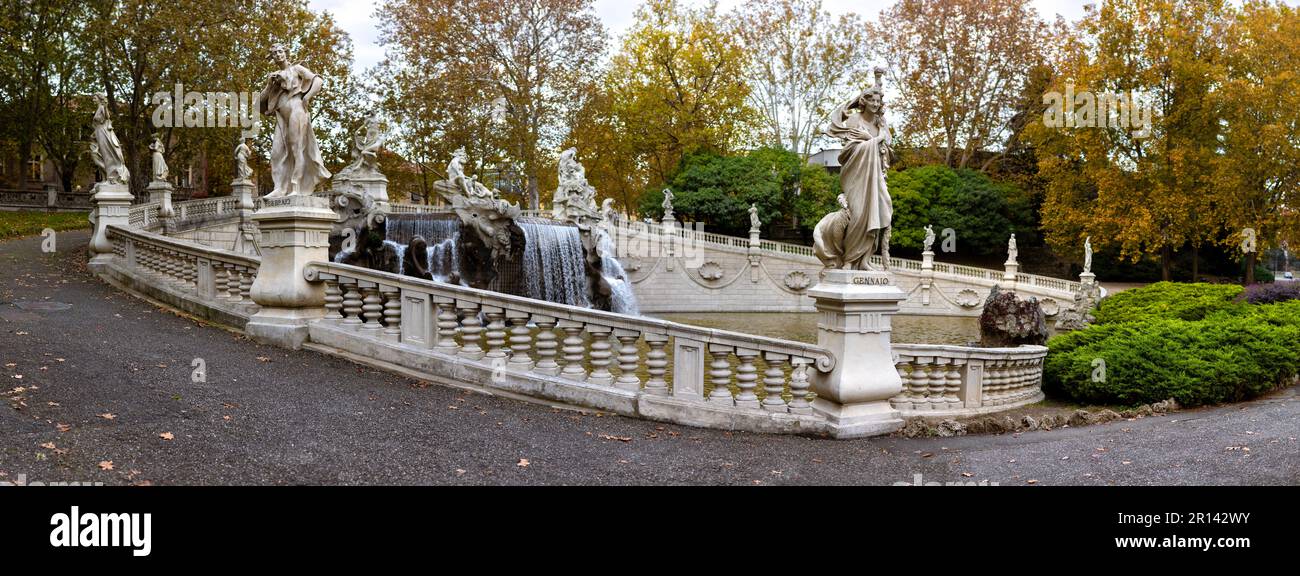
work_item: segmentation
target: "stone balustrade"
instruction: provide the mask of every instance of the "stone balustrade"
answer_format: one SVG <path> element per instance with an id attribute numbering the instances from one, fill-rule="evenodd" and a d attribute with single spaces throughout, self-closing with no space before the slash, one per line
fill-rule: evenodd
<path id="1" fill-rule="evenodd" d="M 111 270 L 104 272 L 110 279 L 129 288 L 202 317 L 213 319 L 239 327 L 259 309 L 249 296 L 260 267 L 260 261 L 257 257 L 212 248 L 143 231 L 111 226 L 107 232 L 114 256 Z"/>
<path id="2" fill-rule="evenodd" d="M 660 420 L 704 426 L 774 432 L 817 431 L 823 419 L 812 411 L 810 371 L 833 371 L 836 360 L 829 351 L 813 345 L 678 324 L 650 318 L 621 315 L 404 277 L 336 263 L 313 262 L 304 270 L 307 279 L 325 284 L 325 317 L 311 325 L 311 341 L 354 354 L 435 374 L 448 373 L 448 379 Z"/>
<path id="3" fill-rule="evenodd" d="M 894 344 L 895 365 L 903 381 L 903 392 L 889 401 L 894 407 L 906 416 L 960 416 L 999 411 L 1040 401 L 1044 398 L 1041 388 L 1043 364 L 1049 350 L 1041 345 L 999 349 L 937 345 Z"/>
<path id="4" fill-rule="evenodd" d="M 145 230 L 156 231 L 163 229 L 163 219 L 161 215 L 161 203 L 157 202 L 151 202 L 131 206 L 129 212 L 129 224 L 131 228 Z"/>

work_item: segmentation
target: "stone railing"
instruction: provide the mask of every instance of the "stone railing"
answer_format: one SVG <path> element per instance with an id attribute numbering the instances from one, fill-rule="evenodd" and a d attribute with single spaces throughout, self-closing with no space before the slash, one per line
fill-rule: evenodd
<path id="1" fill-rule="evenodd" d="M 889 401 L 893 407 L 908 416 L 970 415 L 998 411 L 1041 401 L 1044 396 L 1041 390 L 1043 364 L 1048 352 L 1047 347 L 1029 346 L 1002 349 L 936 345 L 893 344 L 895 363 L 903 382 L 903 392 Z"/>
<path id="2" fill-rule="evenodd" d="M 176 221 L 180 224 L 188 223 L 194 221 L 219 219 L 228 216 L 233 217 L 238 215 L 240 211 L 239 197 L 226 196 L 179 202 L 173 205 Z"/>
<path id="3" fill-rule="evenodd" d="M 190 312 L 197 312 L 204 317 L 213 317 L 209 308 L 228 316 L 222 320 L 249 318 L 258 308 L 249 295 L 260 267 L 259 257 L 216 249 L 139 230 L 110 226 L 106 232 L 115 256 L 113 266 L 119 275 L 118 279 L 136 290 Z"/>
<path id="4" fill-rule="evenodd" d="M 309 281 L 324 283 L 326 317 L 311 325 L 311 341 L 352 353 L 420 370 L 457 369 L 450 377 L 484 386 L 616 411 L 623 414 L 696 425 L 775 432 L 816 431 L 820 418 L 812 413 L 808 367 L 827 373 L 835 368 L 836 359 L 829 351 L 813 345 L 678 324 L 650 318 L 619 315 L 393 275 L 335 263 L 313 262 L 304 271 Z"/>
<path id="5" fill-rule="evenodd" d="M 390 204 L 389 209 L 389 214 L 435 214 L 452 213 L 452 208 L 448 206 L 442 206 L 415 204 Z M 520 215 L 530 218 L 550 218 L 554 213 L 549 210 L 522 210 Z"/>
<path id="6" fill-rule="evenodd" d="M 87 210 L 92 206 L 91 195 L 87 192 L 64 192 L 52 187 L 41 190 L 11 189 L 0 190 L 0 206 L 9 208 L 78 211 Z"/>
<path id="7" fill-rule="evenodd" d="M 132 205 L 129 211 L 129 226 L 132 228 L 146 230 L 160 230 L 163 226 L 163 222 L 161 214 L 161 203 L 155 202 Z"/>

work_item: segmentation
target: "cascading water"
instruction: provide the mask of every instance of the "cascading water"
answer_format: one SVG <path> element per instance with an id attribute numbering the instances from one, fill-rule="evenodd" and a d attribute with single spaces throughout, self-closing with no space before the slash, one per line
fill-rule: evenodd
<path id="1" fill-rule="evenodd" d="M 601 257 L 603 275 L 612 290 L 611 297 L 611 311 L 616 313 L 632 315 L 639 315 L 639 308 L 631 285 L 621 264 L 617 259 L 615 246 L 611 237 L 603 228 L 596 228 L 593 232 L 596 236 L 596 246 Z"/>
<path id="2" fill-rule="evenodd" d="M 459 257 L 457 248 L 460 238 L 461 223 L 458 219 L 399 216 L 390 216 L 386 223 L 386 237 L 385 244 L 390 244 L 396 249 L 399 263 L 399 273 L 405 274 L 404 256 L 411 239 L 417 236 L 424 238 L 428 244 L 428 260 L 429 270 L 435 280 L 446 282 L 459 272 Z"/>
<path id="3" fill-rule="evenodd" d="M 580 232 L 576 227 L 559 225 L 552 223 L 519 219 L 518 224 L 525 234 L 526 242 L 523 266 L 524 282 L 527 297 L 558 303 L 584 307 L 592 306 L 586 295 L 587 288 L 584 267 L 584 256 Z"/>

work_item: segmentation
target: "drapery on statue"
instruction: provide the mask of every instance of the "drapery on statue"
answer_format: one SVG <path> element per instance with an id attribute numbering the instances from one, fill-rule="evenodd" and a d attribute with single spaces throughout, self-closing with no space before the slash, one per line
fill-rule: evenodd
<path id="1" fill-rule="evenodd" d="M 879 249 L 886 271 L 889 265 L 889 242 L 892 231 L 892 204 L 886 181 L 892 137 L 884 115 L 882 77 L 885 70 L 877 68 L 875 72 L 875 84 L 854 99 L 840 106 L 831 116 L 827 135 L 841 140 L 845 145 L 840 155 L 842 188 L 846 199 L 849 220 L 840 246 L 819 246 L 818 252 L 840 256 L 823 262 L 829 268 L 847 268 L 855 270 L 876 270 L 869 260 Z M 826 218 L 839 218 L 832 214 Z"/>
<path id="2" fill-rule="evenodd" d="M 1010 238 L 1008 244 L 1008 262 L 1009 264 L 1018 262 L 1018 245 L 1015 233 L 1013 233 Z"/>
<path id="3" fill-rule="evenodd" d="M 1093 254 L 1093 250 L 1090 236 L 1088 236 L 1085 241 L 1085 256 L 1083 273 L 1087 274 L 1091 273 Z"/>
<path id="4" fill-rule="evenodd" d="M 266 86 L 258 96 L 259 113 L 264 116 L 276 115 L 276 123 L 270 159 L 274 190 L 268 197 L 311 195 L 320 181 L 330 178 L 331 174 L 324 166 L 311 124 L 310 109 L 311 101 L 323 87 L 324 79 L 301 65 L 290 63 L 284 47 L 276 45 L 271 48 L 271 57 L 280 69 L 268 75 Z"/>
<path id="5" fill-rule="evenodd" d="M 752 234 L 761 230 L 762 223 L 760 218 L 758 209 L 756 203 L 752 203 L 748 211 L 751 225 L 750 233 Z"/>
<path id="6" fill-rule="evenodd" d="M 670 189 L 663 189 L 663 199 L 662 206 L 664 213 L 663 220 L 670 220 L 674 219 L 674 211 L 672 202 L 675 198 L 675 196 Z"/>
<path id="7" fill-rule="evenodd" d="M 125 164 L 124 156 L 121 145 L 114 131 L 111 120 L 111 114 L 108 108 L 107 94 L 97 93 L 94 97 L 97 104 L 97 108 L 93 118 L 93 128 L 94 140 L 91 145 L 91 155 L 94 162 L 104 174 L 105 182 L 112 184 L 128 184 L 130 180 L 130 174 Z"/>
<path id="8" fill-rule="evenodd" d="M 236 169 L 236 182 L 251 182 L 253 172 L 248 163 L 248 159 L 251 154 L 251 150 L 245 140 L 241 140 L 235 149 Z"/>
<path id="9" fill-rule="evenodd" d="M 384 143 L 385 138 L 381 128 L 377 112 L 371 111 L 367 116 L 364 129 L 360 131 L 354 136 L 351 153 L 353 162 L 336 176 L 341 179 L 350 176 L 357 177 L 376 176 L 380 174 L 377 163 L 378 154 Z"/>
<path id="10" fill-rule="evenodd" d="M 936 239 L 936 235 L 932 225 L 928 225 L 924 227 L 925 233 L 923 244 L 923 252 L 931 252 Z"/>
<path id="11" fill-rule="evenodd" d="M 158 182 L 163 182 L 167 181 L 169 171 L 164 158 L 165 148 L 160 136 L 155 136 L 155 140 L 149 147 L 152 153 L 152 163 L 153 181 Z"/>
<path id="12" fill-rule="evenodd" d="M 844 194 L 836 197 L 841 209 L 828 215 L 821 220 L 814 230 L 814 250 L 816 257 L 824 264 L 823 277 L 826 270 L 844 268 L 843 252 L 844 236 L 849 227 L 851 216 L 848 202 Z"/>
<path id="13" fill-rule="evenodd" d="M 602 219 L 602 213 L 596 203 L 596 190 L 586 180 L 585 169 L 576 157 L 577 152 L 576 148 L 571 148 L 561 153 L 559 160 L 558 173 L 559 184 L 553 196 L 553 215 L 555 219 L 576 224 L 581 228 L 589 225 Z"/>

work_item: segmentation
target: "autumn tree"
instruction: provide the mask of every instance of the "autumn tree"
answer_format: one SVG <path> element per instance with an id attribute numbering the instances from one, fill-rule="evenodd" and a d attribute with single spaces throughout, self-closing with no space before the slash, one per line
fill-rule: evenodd
<path id="1" fill-rule="evenodd" d="M 381 36 L 389 57 L 373 77 L 386 92 L 385 107 L 404 128 L 397 134 L 398 143 L 432 175 L 437 165 L 445 165 L 452 150 L 464 146 L 480 164 L 492 164 L 500 168 L 518 165 L 528 206 L 538 208 L 543 176 L 553 172 L 555 153 L 568 131 L 566 123 L 580 99 L 580 91 L 593 77 L 605 43 L 604 30 L 592 8 L 592 0 L 388 0 L 380 6 Z"/>
<path id="2" fill-rule="evenodd" d="M 1029 72 L 1042 62 L 1049 31 L 1029 0 L 900 0 L 880 15 L 879 22 L 870 26 L 871 51 L 887 60 L 900 97 L 894 104 L 906 121 L 900 130 L 906 144 L 926 151 L 927 161 L 943 163 L 954 168 L 986 168 L 984 161 L 976 165 L 980 153 L 1003 145 Z"/>
<path id="3" fill-rule="evenodd" d="M 712 3 L 696 8 L 680 0 L 649 0 L 637 10 L 635 23 L 623 39 L 619 52 L 612 59 L 605 85 L 618 126 L 651 182 L 666 182 L 684 155 L 698 151 L 728 152 L 749 141 L 758 116 L 747 103 L 750 89 L 744 78 L 748 61 L 743 47 Z"/>
<path id="4" fill-rule="evenodd" d="M 1257 256 L 1260 251 L 1277 246 L 1300 230 L 1300 218 L 1295 209 L 1300 200 L 1300 70 L 1300 17 L 1295 8 L 1260 0 L 1246 2 L 1233 20 L 1225 36 L 1228 44 L 1222 87 L 1216 91 L 1214 100 L 1222 118 L 1222 153 L 1216 158 L 1214 188 L 1223 198 L 1219 205 L 1228 232 L 1219 241 L 1231 246 L 1248 246 L 1245 229 L 1253 230 L 1254 250 L 1247 251 L 1246 284 L 1253 284 Z"/>
<path id="5" fill-rule="evenodd" d="M 808 157 L 816 143 L 822 140 L 820 132 L 834 107 L 866 87 L 870 65 L 866 43 L 866 30 L 858 15 L 851 13 L 835 17 L 825 10 L 821 0 L 749 0 L 732 14 L 732 24 L 749 58 L 745 71 L 751 89 L 750 102 L 759 115 L 763 140 L 767 145 L 783 147 Z"/>
<path id="6" fill-rule="evenodd" d="M 1099 248 L 1116 247 L 1121 256 L 1136 261 L 1145 256 L 1159 256 L 1164 279 L 1171 279 L 1173 252 L 1190 243 L 1194 248 L 1220 236 L 1218 200 L 1211 179 L 1219 129 L 1212 98 L 1222 60 L 1226 5 L 1222 0 L 1141 0 L 1127 3 L 1106 3 L 1079 22 L 1071 49 L 1057 64 L 1062 72 L 1052 85 L 1055 95 L 1075 98 L 1061 103 L 1067 126 L 1032 125 L 1029 136 L 1037 147 L 1040 173 L 1048 182 L 1041 218 L 1047 242 L 1063 251 L 1076 251 L 1088 235 Z M 1129 104 L 1114 107 L 1098 100 L 1098 95 L 1125 96 Z M 1135 124 L 1144 106 L 1153 123 L 1150 130 Z"/>

